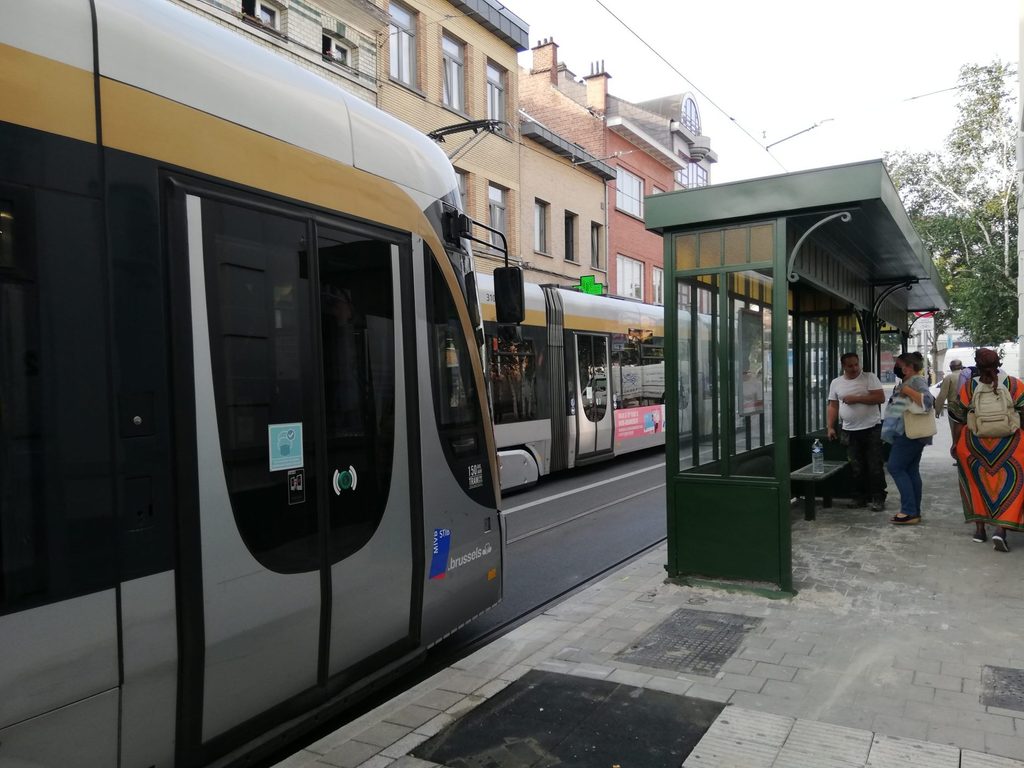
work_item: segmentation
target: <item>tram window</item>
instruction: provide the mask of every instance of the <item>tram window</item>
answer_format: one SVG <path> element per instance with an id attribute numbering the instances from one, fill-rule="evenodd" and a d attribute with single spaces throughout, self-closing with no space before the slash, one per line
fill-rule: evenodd
<path id="1" fill-rule="evenodd" d="M 651 330 L 631 329 L 625 334 L 612 334 L 611 376 L 613 400 L 615 409 L 657 405 L 665 401 L 663 338 L 654 336 Z"/>
<path id="2" fill-rule="evenodd" d="M 580 333 L 576 335 L 577 343 L 577 357 L 582 411 L 588 420 L 595 423 L 603 420 L 608 406 L 608 350 L 606 337 Z"/>
<path id="3" fill-rule="evenodd" d="M 328 494 L 331 561 L 336 562 L 364 546 L 379 525 L 388 500 L 394 453 L 396 377 L 393 279 L 390 244 L 370 236 L 321 229 L 318 239 L 320 294 L 328 471 L 337 471 L 336 493 Z"/>
<path id="4" fill-rule="evenodd" d="M 442 447 L 455 478 L 472 499 L 487 505 L 494 503 L 489 460 L 484 442 L 481 406 L 471 363 L 470 350 L 453 295 L 444 276 L 429 249 L 425 249 L 430 273 L 428 302 L 429 352 L 435 411 Z"/>
<path id="5" fill-rule="evenodd" d="M 26 223 L 10 201 L 0 200 L 0 328 L 4 342 L 0 349 L 0 565 L 0 609 L 13 602 L 45 592 L 47 584 L 46 563 L 46 539 L 48 532 L 44 523 L 41 475 L 43 426 L 39 399 L 40 359 L 39 294 L 37 282 L 29 272 L 24 248 L 14 235 Z"/>
<path id="6" fill-rule="evenodd" d="M 489 335 L 487 339 L 489 371 L 490 399 L 494 424 L 504 424 L 539 419 L 538 382 L 538 357 L 533 339 L 524 338 L 507 340 L 496 335 Z"/>
<path id="7" fill-rule="evenodd" d="M 104 266 L 99 248 L 101 213 L 95 201 L 59 193 L 0 189 L 0 472 L 0 614 L 113 587 L 117 580 L 111 475 L 109 393 Z"/>
<path id="8" fill-rule="evenodd" d="M 315 466 L 316 462 L 313 423 L 314 392 L 311 383 L 308 280 L 299 275 L 306 257 L 307 223 L 212 200 L 202 200 L 203 245 L 206 270 L 211 353 L 224 474 L 237 527 L 250 552 L 269 569 L 286 573 L 308 571 L 318 566 Z M 302 423 L 305 502 L 289 506 L 286 471 L 269 471 L 267 441 L 269 424 Z"/>

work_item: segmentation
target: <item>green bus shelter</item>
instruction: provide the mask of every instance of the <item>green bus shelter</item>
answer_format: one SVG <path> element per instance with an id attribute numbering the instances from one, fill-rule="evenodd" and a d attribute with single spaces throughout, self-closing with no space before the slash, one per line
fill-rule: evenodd
<path id="1" fill-rule="evenodd" d="M 826 443 L 826 401 L 829 381 L 840 373 L 840 354 L 858 351 L 865 369 L 890 377 L 881 366 L 885 349 L 904 347 L 910 312 L 945 309 L 948 301 L 931 259 L 909 219 L 883 163 L 879 160 L 656 195 L 645 198 L 647 229 L 663 234 L 666 289 L 666 344 L 668 576 L 740 583 L 782 593 L 793 592 L 791 545 L 791 473 L 810 463 L 810 446 L 816 436 Z M 842 472 L 823 489 L 801 491 L 844 496 Z M 844 459 L 843 447 L 826 445 L 826 458 Z"/>

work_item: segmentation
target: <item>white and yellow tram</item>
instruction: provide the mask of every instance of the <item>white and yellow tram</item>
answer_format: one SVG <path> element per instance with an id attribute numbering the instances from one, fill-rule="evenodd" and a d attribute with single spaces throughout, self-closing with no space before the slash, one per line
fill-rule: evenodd
<path id="1" fill-rule="evenodd" d="M 664 308 L 617 298 L 590 295 L 559 286 L 526 284 L 526 318 L 516 331 L 507 334 L 495 321 L 493 283 L 487 275 L 479 275 L 478 281 L 486 340 L 486 378 L 495 432 L 502 489 L 509 489 L 537 482 L 538 476 L 665 444 Z"/>
<path id="2" fill-rule="evenodd" d="M 446 237 L 445 218 L 458 213 L 457 179 L 445 155 L 424 136 L 313 75 L 164 0 L 0 0 L 0 571 L 0 765 L 142 768 L 223 764 L 266 748 L 417 659 L 427 647 L 500 600 L 502 578 L 497 469 L 482 366 L 474 344 L 480 324 L 465 285 L 473 280 L 467 242 Z"/>

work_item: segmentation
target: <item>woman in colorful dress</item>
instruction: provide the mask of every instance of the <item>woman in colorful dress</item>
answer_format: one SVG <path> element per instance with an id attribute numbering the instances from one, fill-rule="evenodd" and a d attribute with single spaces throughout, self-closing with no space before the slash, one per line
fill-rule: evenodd
<path id="1" fill-rule="evenodd" d="M 948 404 L 952 427 L 953 445 L 950 452 L 957 461 L 961 499 L 966 520 L 975 522 L 974 542 L 986 542 L 986 524 L 998 527 L 992 538 L 995 551 L 1008 552 L 1008 530 L 1024 530 L 1024 441 L 1019 429 L 1007 437 L 980 437 L 967 428 L 967 415 L 979 384 L 1006 386 L 1017 412 L 1024 410 L 1024 382 L 999 370 L 999 355 L 994 349 L 977 349 L 975 369 L 972 376 L 963 378 L 958 394 Z"/>
<path id="2" fill-rule="evenodd" d="M 913 525 L 919 523 L 921 518 L 922 482 L 920 471 L 920 462 L 924 447 L 932 443 L 932 437 L 912 438 L 906 436 L 903 414 L 912 404 L 919 411 L 931 411 L 934 401 L 922 372 L 924 364 L 923 356 L 918 352 L 908 352 L 897 358 L 893 373 L 902 380 L 895 388 L 884 413 L 882 427 L 882 440 L 890 444 L 891 448 L 886 466 L 900 494 L 900 511 L 889 520 L 894 525 Z"/>

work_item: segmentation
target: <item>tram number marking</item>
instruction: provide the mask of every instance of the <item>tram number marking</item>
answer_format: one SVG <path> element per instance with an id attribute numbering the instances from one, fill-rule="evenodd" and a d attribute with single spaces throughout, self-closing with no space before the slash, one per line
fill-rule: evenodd
<path id="1" fill-rule="evenodd" d="M 483 472 L 482 465 L 478 463 L 468 466 L 468 487 L 471 489 L 478 488 L 483 485 Z"/>

